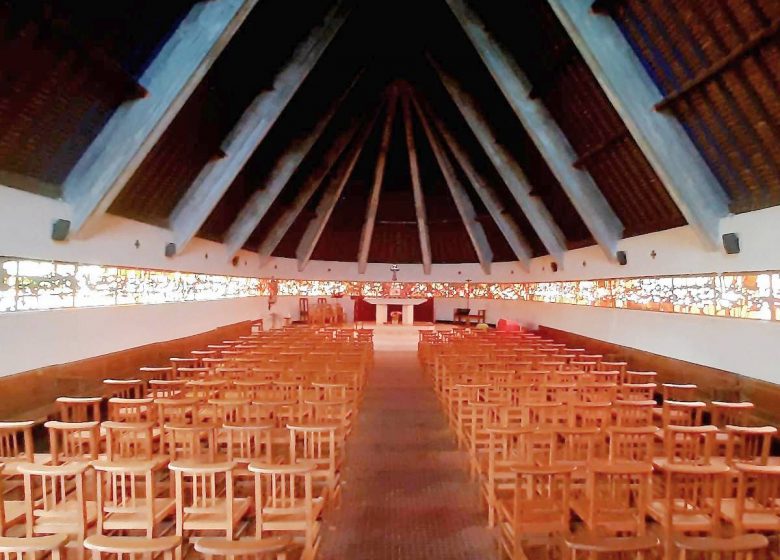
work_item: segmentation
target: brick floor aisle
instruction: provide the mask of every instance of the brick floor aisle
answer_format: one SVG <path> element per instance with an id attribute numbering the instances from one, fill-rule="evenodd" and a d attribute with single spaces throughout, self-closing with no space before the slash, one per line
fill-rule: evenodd
<path id="1" fill-rule="evenodd" d="M 496 557 L 496 542 L 486 526 L 486 516 L 480 509 L 478 487 L 470 482 L 465 468 L 466 454 L 457 450 L 441 409 L 431 387 L 423 377 L 415 353 L 379 351 L 375 353 L 375 369 L 370 376 L 359 418 L 347 445 L 347 458 L 343 476 L 345 481 L 341 508 L 327 513 L 323 526 L 323 541 L 319 556 L 322 560 L 410 559 L 491 559 Z"/>

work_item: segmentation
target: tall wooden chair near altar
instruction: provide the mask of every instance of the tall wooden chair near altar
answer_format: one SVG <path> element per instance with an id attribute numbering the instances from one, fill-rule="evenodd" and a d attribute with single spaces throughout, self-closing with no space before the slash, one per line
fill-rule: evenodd
<path id="1" fill-rule="evenodd" d="M 299 321 L 305 323 L 309 322 L 309 302 L 308 298 L 299 298 Z"/>
<path id="2" fill-rule="evenodd" d="M 453 323 L 459 324 L 463 324 L 467 323 L 470 312 L 470 308 L 456 308 L 453 313 Z"/>

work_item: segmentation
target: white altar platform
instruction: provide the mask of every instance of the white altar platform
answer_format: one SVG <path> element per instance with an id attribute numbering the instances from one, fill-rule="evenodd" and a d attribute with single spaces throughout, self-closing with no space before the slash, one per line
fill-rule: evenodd
<path id="1" fill-rule="evenodd" d="M 402 305 L 402 319 L 401 323 L 404 325 L 412 325 L 414 322 L 414 306 L 427 302 L 427 298 L 391 298 L 364 298 L 365 302 L 372 304 L 376 306 L 376 325 L 383 325 L 388 323 L 388 305 Z"/>

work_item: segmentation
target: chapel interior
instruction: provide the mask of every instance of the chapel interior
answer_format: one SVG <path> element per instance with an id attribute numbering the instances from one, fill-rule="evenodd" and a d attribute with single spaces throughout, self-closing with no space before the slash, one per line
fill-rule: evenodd
<path id="1" fill-rule="evenodd" d="M 780 0 L 0 0 L 0 560 L 418 560 L 780 560 Z"/>

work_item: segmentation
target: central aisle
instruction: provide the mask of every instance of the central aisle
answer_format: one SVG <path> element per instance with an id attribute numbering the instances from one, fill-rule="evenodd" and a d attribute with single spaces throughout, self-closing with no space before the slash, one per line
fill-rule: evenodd
<path id="1" fill-rule="evenodd" d="M 465 467 L 466 455 L 457 450 L 443 413 L 432 389 L 424 378 L 414 352 L 376 351 L 375 368 L 370 375 L 358 421 L 348 442 L 341 507 L 326 516 L 323 529 L 323 541 L 319 557 L 324 560 L 361 559 L 487 559 L 496 557 L 495 539 L 486 527 L 486 515 L 480 510 L 478 486 L 470 482 Z"/>

